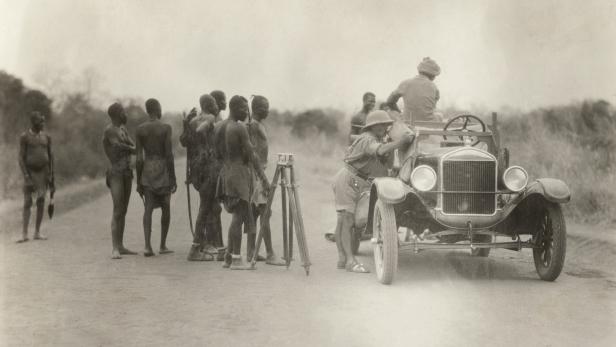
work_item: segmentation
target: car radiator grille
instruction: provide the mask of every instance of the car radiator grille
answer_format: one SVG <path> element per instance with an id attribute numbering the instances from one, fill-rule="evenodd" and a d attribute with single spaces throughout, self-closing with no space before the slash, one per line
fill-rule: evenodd
<path id="1" fill-rule="evenodd" d="M 493 214 L 495 210 L 496 188 L 496 163 L 493 161 L 454 161 L 443 161 L 443 190 L 442 207 L 444 213 L 453 214 Z"/>

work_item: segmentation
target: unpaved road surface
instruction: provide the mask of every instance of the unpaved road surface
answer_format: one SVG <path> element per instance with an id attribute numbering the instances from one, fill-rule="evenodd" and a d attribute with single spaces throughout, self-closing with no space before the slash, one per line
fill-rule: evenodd
<path id="1" fill-rule="evenodd" d="M 289 269 L 259 265 L 256 271 L 231 271 L 222 269 L 219 262 L 190 263 L 185 260 L 191 240 L 186 214 L 186 192 L 182 186 L 173 197 L 172 225 L 168 243 L 174 254 L 151 257 L 126 256 L 121 260 L 111 260 L 110 222 L 111 198 L 106 195 L 45 222 L 44 229 L 50 240 L 16 245 L 17 229 L 0 234 L 0 346 L 56 345 L 63 346 L 133 345 L 224 346 L 404 346 L 414 345 L 481 346 L 519 345 L 530 346 L 613 346 L 616 342 L 616 300 L 615 251 L 612 243 L 589 240 L 584 226 L 570 225 L 571 236 L 565 270 L 555 283 L 543 282 L 536 276 L 530 252 L 493 251 L 489 258 L 471 258 L 467 252 L 435 251 L 402 255 L 394 284 L 387 286 L 377 283 L 374 274 L 352 274 L 336 268 L 336 245 L 325 241 L 322 235 L 336 223 L 329 178 L 311 175 L 309 169 L 299 173 L 300 190 L 312 266 L 310 276 L 306 276 L 297 258 Z M 125 245 L 142 252 L 142 201 L 133 193 L 126 222 Z M 280 208 L 277 200 L 272 219 L 275 241 L 280 252 Z M 362 261 L 374 270 L 370 243 L 364 242 L 360 249 Z M 158 245 L 159 230 L 155 226 L 153 244 Z M 176 172 L 184 172 L 180 162 Z"/>

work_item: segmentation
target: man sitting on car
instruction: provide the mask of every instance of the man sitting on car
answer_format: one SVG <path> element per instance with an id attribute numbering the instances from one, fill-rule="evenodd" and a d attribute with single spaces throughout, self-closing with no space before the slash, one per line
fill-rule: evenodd
<path id="1" fill-rule="evenodd" d="M 351 243 L 355 209 L 362 192 L 369 189 L 373 178 L 387 176 L 386 156 L 394 150 L 412 142 L 413 134 L 406 134 L 399 139 L 388 143 L 383 143 L 389 128 L 393 122 L 386 111 L 378 110 L 370 113 L 366 119 L 366 124 L 362 129 L 362 133 L 347 150 L 344 160 L 344 167 L 335 175 L 333 186 L 337 216 L 337 223 L 335 236 L 339 257 L 337 267 L 351 272 L 362 273 L 369 272 L 363 264 L 359 263 L 353 254 Z"/>
<path id="2" fill-rule="evenodd" d="M 397 109 L 396 102 L 402 97 L 404 104 L 404 109 L 401 116 L 402 120 L 408 123 L 412 120 L 417 121 L 441 121 L 439 114 L 435 112 L 436 104 L 440 98 L 440 93 L 433 80 L 440 74 L 441 70 L 438 64 L 432 58 L 426 57 L 417 65 L 418 75 L 412 78 L 402 81 L 396 90 L 393 91 L 385 103 L 393 109 Z"/>

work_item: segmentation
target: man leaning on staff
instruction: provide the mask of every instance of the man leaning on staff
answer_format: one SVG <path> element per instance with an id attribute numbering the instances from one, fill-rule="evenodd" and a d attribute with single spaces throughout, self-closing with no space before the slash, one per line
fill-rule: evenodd
<path id="1" fill-rule="evenodd" d="M 384 144 L 385 137 L 393 121 L 385 111 L 379 110 L 368 114 L 365 125 L 362 129 L 362 133 L 347 150 L 344 160 L 344 166 L 335 176 L 333 186 L 337 216 L 337 222 L 335 238 L 338 250 L 338 260 L 337 267 L 351 272 L 362 273 L 370 272 L 363 264 L 359 263 L 353 254 L 351 244 L 355 210 L 362 192 L 370 189 L 372 178 L 387 176 L 387 155 L 396 149 L 412 142 L 414 135 L 410 134 L 404 136 L 398 140 Z"/>

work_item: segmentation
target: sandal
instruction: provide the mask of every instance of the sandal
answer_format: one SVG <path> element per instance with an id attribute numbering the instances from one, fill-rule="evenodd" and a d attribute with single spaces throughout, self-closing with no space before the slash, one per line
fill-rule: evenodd
<path id="1" fill-rule="evenodd" d="M 347 266 L 346 269 L 348 272 L 361 273 L 368 273 L 370 272 L 368 269 L 367 270 L 363 264 L 356 262 L 354 262 Z"/>

